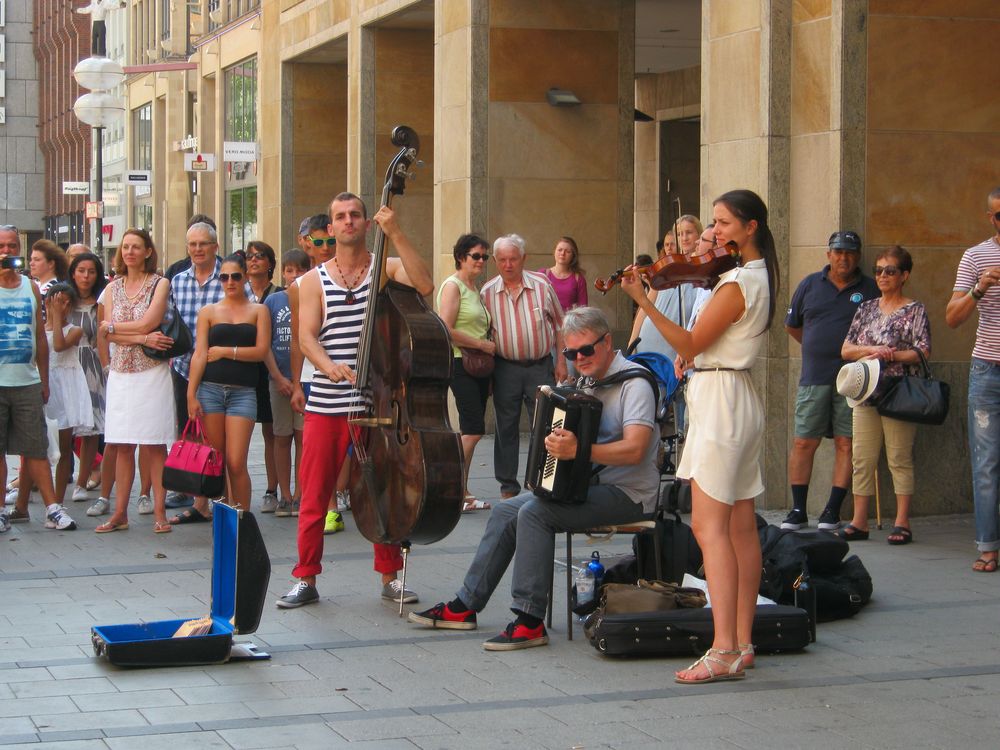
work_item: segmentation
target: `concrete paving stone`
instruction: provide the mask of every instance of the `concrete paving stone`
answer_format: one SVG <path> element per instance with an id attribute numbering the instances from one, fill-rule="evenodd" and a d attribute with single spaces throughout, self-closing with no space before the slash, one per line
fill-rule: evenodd
<path id="1" fill-rule="evenodd" d="M 161 670 L 129 670 L 108 665 L 106 669 L 107 679 L 120 691 L 160 689 L 174 689 L 183 697 L 189 690 L 207 686 L 215 686 L 219 684 L 202 668 L 198 667 Z"/>
<path id="2" fill-rule="evenodd" d="M 254 700 L 259 701 L 284 698 L 284 694 L 275 687 L 265 684 L 239 684 L 222 686 L 214 683 L 210 685 L 202 685 L 183 688 L 172 688 L 187 704 L 194 705 L 217 703 L 228 703 Z"/>
<path id="3" fill-rule="evenodd" d="M 419 716 L 415 717 L 411 715 L 404 718 L 394 719 L 384 719 L 377 721 L 364 720 L 356 721 L 337 721 L 329 724 L 337 733 L 350 742 L 380 740 L 415 738 L 424 736 L 456 734 L 456 730 L 446 725 L 436 718 L 428 716 Z"/>
<path id="4" fill-rule="evenodd" d="M 106 736 L 102 729 L 94 728 L 89 729 L 50 731 L 39 731 L 38 734 L 40 742 L 46 744 L 50 742 L 67 741 L 101 740 Z"/>
<path id="5" fill-rule="evenodd" d="M 422 688 L 418 685 L 405 689 L 397 685 L 381 685 L 374 683 L 383 689 L 381 690 L 347 692 L 347 697 L 360 708 L 368 710 L 396 708 L 412 708 L 417 711 L 422 706 L 428 706 L 467 705 L 467 701 L 451 692 L 441 688 Z"/>
<path id="6" fill-rule="evenodd" d="M 80 712 L 72 714 L 45 714 L 33 713 L 32 718 L 39 731 L 68 731 L 84 729 L 99 729 L 111 727 L 140 726 L 148 725 L 145 719 L 137 710 L 117 710 L 115 711 L 102 711 Z"/>
<path id="7" fill-rule="evenodd" d="M 435 715 L 445 724 L 461 732 L 467 732 L 475 728 L 481 732 L 493 734 L 508 731 L 531 728 L 561 727 L 563 724 L 540 710 L 532 708 L 504 708 L 488 711 L 484 710 L 442 713 Z"/>
<path id="8" fill-rule="evenodd" d="M 846 723 L 837 729 L 840 735 L 853 741 L 888 750 L 918 747 L 923 748 L 940 748 L 944 750 L 950 750 L 957 747 L 969 747 L 973 745 L 975 738 L 965 732 L 957 733 L 954 726 L 943 727 L 931 720 L 925 721 L 908 719 L 900 720 L 888 713 L 878 721 L 862 725 Z"/>
<path id="9" fill-rule="evenodd" d="M 382 740 L 360 741 L 353 742 L 348 745 L 352 750 L 415 750 L 416 745 L 410 739 L 390 739 L 388 740 Z M 297 750 L 306 750 L 306 746 L 296 743 Z M 319 746 L 314 750 L 323 750 Z"/>
<path id="10" fill-rule="evenodd" d="M 45 750 L 108 750 L 108 746 L 101 739 L 94 739 L 92 740 L 58 741 L 45 743 Z M 31 735 L 34 739 L 32 742 L 24 744 L 19 743 L 11 744 L 3 742 L 4 738 L 0 738 L 0 746 L 4 746 L 4 750 L 39 750 L 40 746 L 35 735 Z"/>
<path id="11" fill-rule="evenodd" d="M 193 732 L 187 732 L 144 736 L 141 741 L 142 750 L 176 750 L 180 746 L 186 750 L 230 750 L 230 746 L 215 732 Z M 109 750 L 135 750 L 137 743 L 135 738 L 131 737 L 107 738 L 105 742 Z"/>
<path id="12" fill-rule="evenodd" d="M 648 736 L 666 741 L 681 737 L 689 738 L 704 737 L 724 737 L 749 731 L 751 727 L 739 719 L 725 714 L 707 721 L 703 717 L 679 716 L 629 719 L 626 723 Z"/>
<path id="13" fill-rule="evenodd" d="M 286 696 L 290 698 L 303 695 L 320 696 L 341 694 L 353 700 L 358 699 L 367 694 L 374 693 L 380 696 L 389 691 L 383 686 L 374 682 L 366 675 L 356 674 L 348 678 L 340 679 L 316 679 L 300 682 L 287 682 L 275 683 L 274 687 L 280 690 Z"/>
<path id="14" fill-rule="evenodd" d="M 54 679 L 52 674 L 46 667 L 19 668 L 15 667 L 8 667 L 0 669 L 0 684 L 6 684 L 12 682 L 48 681 Z"/>
<path id="15" fill-rule="evenodd" d="M 185 704 L 178 696 L 176 703 L 165 703 L 144 707 L 137 707 L 149 723 L 154 726 L 176 722 L 181 722 L 201 725 L 207 722 L 232 719 L 252 719 L 255 715 L 244 703 L 233 700 L 221 702 Z"/>
<path id="16" fill-rule="evenodd" d="M 72 680 L 59 680 L 16 683 L 10 683 L 10 687 L 17 697 L 23 699 L 64 695 L 68 696 L 101 693 L 117 692 L 115 685 L 106 678 L 95 677 Z"/>
<path id="17" fill-rule="evenodd" d="M 151 690 L 149 691 L 136 691 L 109 693 L 76 695 L 72 697 L 73 702 L 79 707 L 80 711 L 101 711 L 125 709 L 142 709 L 165 706 L 173 706 L 184 705 L 183 701 L 173 692 L 169 690 Z"/>
<path id="18" fill-rule="evenodd" d="M 276 665 L 270 662 L 265 661 L 256 663 L 246 662 L 238 664 L 229 664 L 225 670 L 217 670 L 213 677 L 215 681 L 224 686 L 242 684 L 271 684 L 292 681 L 301 681 L 312 676 L 299 665 Z"/>
<path id="19" fill-rule="evenodd" d="M 887 745 L 879 746 L 826 729 L 800 729 L 796 728 L 788 731 L 756 730 L 725 737 L 726 741 L 746 750 L 801 750 L 805 748 L 812 750 L 869 750 L 875 747 L 888 747 Z"/>
<path id="20" fill-rule="evenodd" d="M 0 736 L 6 735 L 27 734 L 35 731 L 36 728 L 32 720 L 26 716 L 17 716 L 19 717 L 0 718 Z"/>
<path id="21" fill-rule="evenodd" d="M 532 742 L 536 742 L 548 748 L 572 748 L 611 747 L 615 745 L 627 747 L 654 739 L 640 729 L 621 722 L 610 721 L 604 724 L 594 724 L 583 726 L 563 726 L 540 729 L 522 729 L 517 733 Z"/>
<path id="22" fill-rule="evenodd" d="M 217 734 L 221 737 L 235 750 L 263 750 L 290 743 L 303 747 L 313 746 L 318 747 L 345 747 L 349 744 L 329 726 L 320 722 L 295 722 L 287 725 L 238 729 L 218 730 Z"/>
<path id="23" fill-rule="evenodd" d="M 996 694 L 988 694 L 986 695 L 969 695 L 956 698 L 947 698 L 940 701 L 941 706 L 955 711 L 965 716 L 980 718 L 987 718 L 996 719 L 998 702 Z"/>
<path id="24" fill-rule="evenodd" d="M 931 682 L 948 697 L 960 696 L 964 695 L 977 696 L 1000 693 L 1000 674 L 989 674 L 987 675 L 976 675 L 942 678 L 936 679 Z"/>
<path id="25" fill-rule="evenodd" d="M 293 716 L 299 714 L 312 714 L 331 713 L 356 710 L 358 706 L 342 694 L 327 696 L 301 696 L 294 698 L 279 698 L 272 700 L 244 700 L 245 705 L 258 717 L 282 716 Z"/>
<path id="26" fill-rule="evenodd" d="M 38 750 L 38 737 L 36 733 L 24 733 L 20 734 L 13 734 L 0 736 L 0 746 L 4 747 L 11 746 L 30 747 Z"/>
<path id="27" fill-rule="evenodd" d="M 547 750 L 546 746 L 516 732 L 500 733 L 487 733 L 480 731 L 471 731 L 452 735 L 421 737 L 415 737 L 411 739 L 412 743 L 423 750 L 467 750 L 471 747 L 477 750 Z M 350 747 L 354 747 L 353 742 Z"/>
<path id="28" fill-rule="evenodd" d="M 700 738 L 691 740 L 680 738 L 673 738 L 667 746 L 671 750 L 736 750 L 737 746 L 723 738 Z M 631 742 L 627 744 L 611 743 L 611 747 L 615 750 L 662 750 L 665 746 L 663 740 L 653 740 L 645 742 Z M 590 745 L 585 745 L 586 750 L 590 750 Z"/>
<path id="29" fill-rule="evenodd" d="M 107 737 L 127 737 L 138 738 L 158 734 L 170 734 L 186 732 L 198 732 L 204 729 L 195 722 L 175 722 L 154 725 L 121 727 L 106 727 L 102 730 Z"/>
<path id="30" fill-rule="evenodd" d="M 77 646 L 83 644 L 91 644 L 89 631 L 79 631 L 70 633 L 45 635 L 35 636 L 34 634 L 30 635 L 25 638 L 26 643 L 29 648 L 39 649 L 46 648 L 54 648 L 66 646 Z"/>
<path id="31" fill-rule="evenodd" d="M 58 713 L 78 713 L 79 709 L 68 696 L 53 696 L 55 697 L 34 698 L 29 701 L 22 699 L 8 699 L 0 700 L 0 718 L 6 718 L 22 716 L 26 716 L 34 712 L 51 714 Z"/>

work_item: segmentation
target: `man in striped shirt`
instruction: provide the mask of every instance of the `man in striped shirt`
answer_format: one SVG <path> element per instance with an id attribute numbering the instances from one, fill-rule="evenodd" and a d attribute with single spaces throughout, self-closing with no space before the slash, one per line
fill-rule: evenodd
<path id="1" fill-rule="evenodd" d="M 996 572 L 998 565 L 998 552 L 1000 546 L 1000 422 L 1000 186 L 988 194 L 987 215 L 994 235 L 978 245 L 966 250 L 959 264 L 953 295 L 946 308 L 946 323 L 954 329 L 962 324 L 977 310 L 979 319 L 970 366 L 968 398 L 968 421 L 977 545 L 980 555 L 971 568 L 978 572 Z"/>
<path id="2" fill-rule="evenodd" d="M 493 399 L 496 417 L 496 432 L 494 446 L 495 476 L 501 487 L 501 498 L 515 497 L 521 490 L 518 480 L 519 428 L 522 402 L 528 407 L 529 421 L 534 415 L 535 392 L 538 386 L 565 380 L 567 373 L 565 361 L 561 353 L 563 346 L 561 330 L 563 311 L 553 288 L 543 274 L 524 270 L 525 240 L 515 233 L 495 239 L 493 248 L 499 274 L 484 285 L 480 295 L 490 316 L 496 350 Z M 556 351 L 557 361 L 553 363 L 551 352 Z"/>

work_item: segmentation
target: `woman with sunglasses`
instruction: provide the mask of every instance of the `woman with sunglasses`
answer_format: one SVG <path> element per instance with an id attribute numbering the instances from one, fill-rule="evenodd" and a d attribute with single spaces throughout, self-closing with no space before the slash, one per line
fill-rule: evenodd
<path id="1" fill-rule="evenodd" d="M 889 376 L 921 373 L 919 349 L 925 357 L 930 357 L 931 341 L 929 320 L 923 304 L 905 296 L 902 290 L 912 271 L 912 257 L 906 249 L 897 245 L 884 250 L 876 259 L 873 273 L 882 297 L 864 302 L 858 307 L 841 351 L 842 358 L 851 361 L 876 358 L 880 360 L 880 373 Z M 875 490 L 877 464 L 883 443 L 896 494 L 896 514 L 893 528 L 887 538 L 889 545 L 902 545 L 913 541 L 910 526 L 910 507 L 914 489 L 913 447 L 916 434 L 916 424 L 881 416 L 870 398 L 853 408 L 853 476 L 854 510 L 852 522 L 836 533 L 850 542 L 869 539 L 868 517 L 869 501 Z"/>
<path id="2" fill-rule="evenodd" d="M 773 317 L 778 283 L 777 258 L 766 207 L 761 198 L 749 190 L 733 190 L 713 201 L 714 233 L 719 245 L 734 243 L 740 252 L 742 265 L 722 275 L 690 331 L 664 316 L 644 293 L 637 274 L 628 274 L 621 288 L 638 303 L 658 331 L 683 359 L 695 362 L 687 393 L 690 428 L 676 477 L 691 480 L 693 530 L 704 555 L 704 565 L 712 606 L 714 641 L 707 653 L 690 667 L 675 674 L 677 683 L 694 684 L 743 678 L 754 657 L 751 634 L 761 570 L 761 555 L 753 499 L 764 491 L 760 467 L 764 433 L 764 412 L 750 376 L 750 367 L 758 357 Z"/>
<path id="3" fill-rule="evenodd" d="M 264 447 L 264 460 L 267 485 L 262 501 L 264 507 L 275 508 L 278 502 L 277 490 L 278 478 L 274 455 L 275 441 L 273 427 L 273 417 L 270 400 L 269 377 L 266 365 L 261 361 L 259 368 L 256 393 L 257 401 L 257 423 L 261 424 Z M 256 302 L 263 303 L 268 296 L 281 288 L 272 282 L 276 267 L 276 254 L 271 246 L 261 241 L 255 240 L 247 243 L 245 252 L 248 281 Z"/>
<path id="4" fill-rule="evenodd" d="M 463 366 L 461 347 L 480 350 L 491 355 L 495 353 L 495 343 L 488 338 L 490 327 L 489 316 L 481 300 L 476 281 L 483 275 L 489 256 L 489 244 L 475 234 L 466 234 L 459 237 L 453 249 L 456 272 L 441 283 L 437 299 L 438 311 L 452 338 L 454 362 L 451 390 L 456 398 L 465 464 L 464 469 L 465 494 L 463 512 L 490 509 L 490 504 L 477 498 L 469 493 L 467 483 L 473 452 L 485 432 L 485 410 L 490 388 L 490 376 L 476 377 L 468 373 Z"/>
<path id="5" fill-rule="evenodd" d="M 247 468 L 247 456 L 258 407 L 257 398 L 258 369 L 270 348 L 271 332 L 270 318 L 266 306 L 248 301 L 244 289 L 247 266 L 242 254 L 234 253 L 221 263 L 219 278 L 223 288 L 223 298 L 218 302 L 200 309 L 197 319 L 196 346 L 192 357 L 187 394 L 189 419 L 201 419 L 208 442 L 224 456 L 229 481 L 230 503 L 244 510 L 250 509 L 251 483 Z"/>
<path id="6" fill-rule="evenodd" d="M 579 263 L 579 250 L 576 242 L 572 237 L 564 236 L 558 240 L 553 252 L 555 264 L 550 268 L 539 269 L 548 279 L 555 291 L 564 312 L 578 306 L 588 306 L 587 280 Z"/>

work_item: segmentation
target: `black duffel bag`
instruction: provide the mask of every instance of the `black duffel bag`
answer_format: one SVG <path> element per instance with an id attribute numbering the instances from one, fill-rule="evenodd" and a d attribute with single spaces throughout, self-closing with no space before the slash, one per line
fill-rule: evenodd
<path id="1" fill-rule="evenodd" d="M 837 570 L 818 574 L 811 574 L 810 584 L 814 592 L 816 605 L 816 619 L 821 622 L 836 620 L 853 616 L 871 599 L 873 588 L 871 576 L 857 555 L 852 555 L 842 562 Z"/>

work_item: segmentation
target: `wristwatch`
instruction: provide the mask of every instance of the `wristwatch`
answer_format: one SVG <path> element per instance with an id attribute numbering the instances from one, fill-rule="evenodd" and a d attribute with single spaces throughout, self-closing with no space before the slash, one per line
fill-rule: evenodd
<path id="1" fill-rule="evenodd" d="M 114 334 L 115 332 L 114 323 L 109 323 L 108 330 L 107 328 L 108 334 Z"/>

